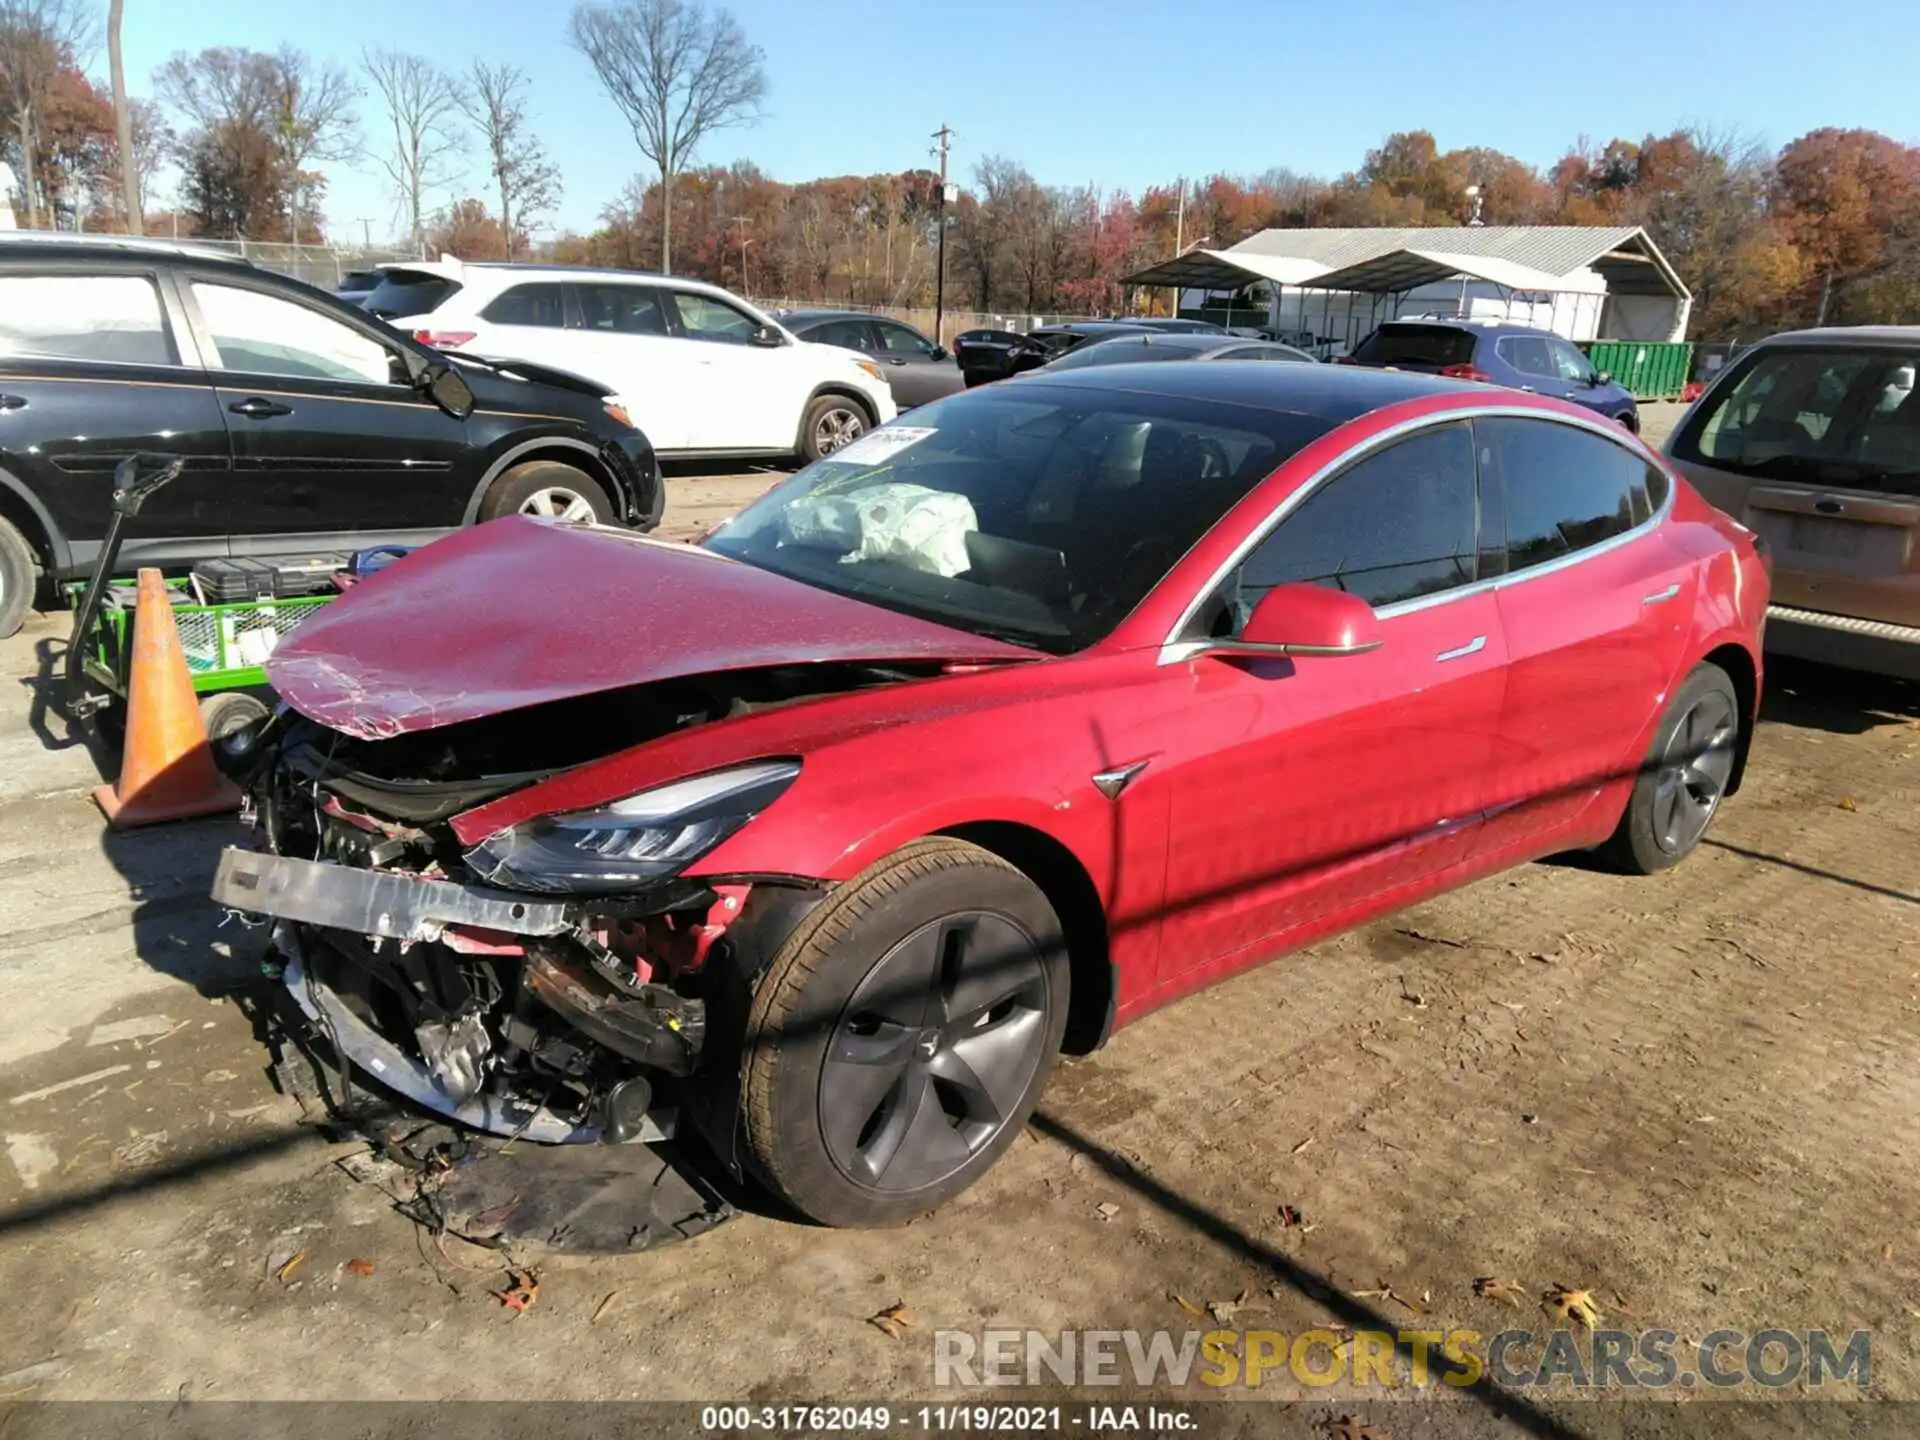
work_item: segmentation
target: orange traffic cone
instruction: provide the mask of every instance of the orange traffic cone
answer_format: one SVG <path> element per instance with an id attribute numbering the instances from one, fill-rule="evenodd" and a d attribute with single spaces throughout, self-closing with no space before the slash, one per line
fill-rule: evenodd
<path id="1" fill-rule="evenodd" d="M 122 828 L 235 811 L 241 803 L 240 792 L 215 766 L 169 597 L 159 570 L 144 567 L 139 572 L 123 765 L 118 785 L 97 787 L 95 797 L 112 825 Z"/>

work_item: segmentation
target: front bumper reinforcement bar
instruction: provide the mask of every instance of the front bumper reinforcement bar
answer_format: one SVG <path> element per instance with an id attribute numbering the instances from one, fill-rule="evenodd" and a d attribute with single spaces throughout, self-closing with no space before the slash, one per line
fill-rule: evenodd
<path id="1" fill-rule="evenodd" d="M 572 929 L 565 903 L 536 900 L 509 892 L 229 848 L 222 853 L 210 894 L 217 903 L 240 911 L 406 941 L 435 940 L 447 924 L 525 935 L 554 936 Z"/>

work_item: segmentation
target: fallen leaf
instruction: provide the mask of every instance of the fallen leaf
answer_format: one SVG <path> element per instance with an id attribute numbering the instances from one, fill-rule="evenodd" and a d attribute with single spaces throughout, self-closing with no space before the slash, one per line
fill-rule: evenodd
<path id="1" fill-rule="evenodd" d="M 537 1302 L 540 1288 L 537 1277 L 530 1273 L 523 1275 L 509 1272 L 510 1286 L 497 1296 L 505 1308 L 518 1314 L 522 1314 Z"/>
<path id="2" fill-rule="evenodd" d="M 347 1262 L 345 1268 L 348 1273 L 360 1278 L 365 1278 L 374 1274 L 376 1269 L 376 1263 L 370 1259 L 360 1258 L 354 1258 Z"/>
<path id="3" fill-rule="evenodd" d="M 619 1290 L 615 1290 L 608 1293 L 598 1305 L 590 1318 L 590 1323 L 597 1323 L 614 1309 L 620 1294 Z"/>
<path id="4" fill-rule="evenodd" d="M 1279 1220 L 1283 1228 L 1293 1228 L 1301 1226 L 1303 1217 L 1295 1207 L 1289 1204 L 1283 1204 L 1278 1207 Z"/>
<path id="5" fill-rule="evenodd" d="M 1198 1318 L 1207 1318 L 1207 1310 L 1192 1302 L 1179 1293 L 1171 1293 L 1171 1298 L 1187 1313 Z"/>
<path id="6" fill-rule="evenodd" d="M 911 1312 L 904 1301 L 898 1301 L 869 1318 L 867 1322 L 893 1339 L 900 1339 L 907 1328 L 911 1327 L 915 1322 Z"/>
<path id="7" fill-rule="evenodd" d="M 1591 1291 L 1571 1289 L 1560 1284 L 1556 1284 L 1542 1295 L 1542 1307 L 1550 1314 L 1562 1319 L 1579 1323 L 1591 1331 L 1602 1317 L 1594 1305 Z"/>
<path id="8" fill-rule="evenodd" d="M 296 1252 L 289 1258 L 276 1270 L 275 1275 L 276 1280 L 283 1284 L 287 1283 L 292 1275 L 307 1260 L 307 1251 L 303 1249 Z"/>
<path id="9" fill-rule="evenodd" d="M 1250 1286 L 1243 1289 L 1234 1300 L 1208 1302 L 1207 1311 L 1217 1323 L 1224 1325 L 1230 1324 L 1237 1315 L 1243 1312 L 1264 1310 L 1263 1304 L 1248 1304 L 1252 1291 Z"/>
<path id="10" fill-rule="evenodd" d="M 1303 1152 L 1308 1148 L 1315 1143 L 1315 1137 L 1309 1136 L 1293 1147 L 1291 1153 L 1297 1155 Z"/>
<path id="11" fill-rule="evenodd" d="M 1104 1202 L 1096 1207 L 1095 1213 L 1103 1221 L 1110 1221 L 1120 1213 L 1120 1207 L 1112 1202 Z"/>
<path id="12" fill-rule="evenodd" d="M 1849 812 L 1856 812 L 1858 808 L 1857 800 L 1850 796 L 1843 796 L 1837 803 L 1837 808 Z"/>
<path id="13" fill-rule="evenodd" d="M 1328 1432 L 1333 1440 L 1388 1440 L 1388 1433 L 1351 1416 L 1341 1416 L 1332 1421 Z"/>
<path id="14" fill-rule="evenodd" d="M 1514 1308 L 1518 1309 L 1527 1292 L 1520 1283 L 1491 1276 L 1477 1277 L 1473 1282 L 1474 1293 L 1480 1297 L 1504 1301 Z"/>

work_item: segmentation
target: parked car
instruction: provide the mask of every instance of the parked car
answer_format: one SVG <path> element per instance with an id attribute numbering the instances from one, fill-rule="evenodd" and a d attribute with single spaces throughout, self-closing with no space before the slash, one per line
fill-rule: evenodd
<path id="1" fill-rule="evenodd" d="M 1105 365 L 1164 361 L 1204 360 L 1208 361 L 1239 360 L 1317 363 L 1312 356 L 1289 346 L 1225 334 L 1148 332 L 1143 334 L 1120 336 L 1081 344 L 1033 372 L 1042 375 Z"/>
<path id="2" fill-rule="evenodd" d="M 358 308 L 313 287 L 192 246 L 118 240 L 57 243 L 24 235 L 0 241 L 0 636 L 17 631 L 40 576 L 75 579 L 89 572 L 107 527 L 114 466 L 137 450 L 184 455 L 185 473 L 148 501 L 120 556 L 123 570 L 207 559 L 418 544 L 462 525 L 524 510 L 649 528 L 659 520 L 664 496 L 651 446 L 601 385 L 539 367 L 454 361 L 389 330 Z"/>
<path id="3" fill-rule="evenodd" d="M 379 286 L 382 277 L 379 269 L 349 271 L 332 292 L 339 298 L 353 304 L 362 304 Z"/>
<path id="4" fill-rule="evenodd" d="M 423 1107 L 479 1129 L 544 1141 L 636 1138 L 679 1125 L 820 1223 L 862 1225 L 904 1221 L 966 1188 L 1017 1138 L 1061 1049 L 1079 1054 L 1174 997 L 1314 940 L 1533 857 L 1592 846 L 1625 871 L 1656 872 L 1686 857 L 1740 781 L 1755 716 L 1767 574 L 1750 534 L 1702 500 L 1632 436 L 1572 405 L 1444 380 L 1317 365 L 1166 364 L 1080 370 L 965 391 L 805 468 L 691 548 L 518 519 L 450 538 L 375 575 L 289 636 L 268 668 L 292 711 L 257 738 L 253 788 L 272 852 L 227 851 L 213 890 L 220 904 L 271 916 L 294 1023 Z M 576 644 L 578 614 L 619 614 L 642 594 L 647 618 Z M 565 614 L 524 598 L 563 585 Z"/>
<path id="5" fill-rule="evenodd" d="M 956 335 L 953 351 L 969 388 L 1036 369 L 1079 345 L 1120 335 L 1146 333 L 1146 327 L 1119 321 L 1078 321 L 1036 328 L 1025 334 L 994 330 L 970 330 Z"/>
<path id="6" fill-rule="evenodd" d="M 833 346 L 802 341 L 773 319 L 715 285 L 626 271 L 564 269 L 545 265 L 469 264 L 451 260 L 385 268 L 381 287 L 366 301 L 369 311 L 397 326 L 410 327 L 416 339 L 449 352 L 528 360 L 585 375 L 609 387 L 662 454 L 684 456 L 822 456 L 894 417 L 896 408 L 885 371 L 873 358 Z"/>
<path id="7" fill-rule="evenodd" d="M 881 366 L 891 388 L 895 404 L 902 409 L 924 404 L 964 389 L 965 381 L 957 362 L 947 350 L 911 326 L 889 317 L 856 312 L 827 310 L 795 310 L 778 313 L 779 322 L 800 339 L 864 353 Z"/>
<path id="8" fill-rule="evenodd" d="M 1792 332 L 1759 341 L 1720 373 L 1671 434 L 1665 451 L 1705 497 L 1758 533 L 1773 552 L 1775 583 L 1765 640 L 1770 652 L 1920 680 L 1920 348 L 1920 327 L 1873 326 Z"/>
<path id="9" fill-rule="evenodd" d="M 1420 320 L 1387 322 L 1361 341 L 1347 359 L 1347 363 L 1441 375 L 1496 384 L 1567 400 L 1606 417 L 1637 433 L 1639 421 L 1633 395 L 1600 370 L 1575 345 L 1547 330 L 1490 322 Z"/>
<path id="10" fill-rule="evenodd" d="M 1190 334 L 1221 335 L 1229 333 L 1226 328 L 1213 322 L 1175 317 L 1114 317 L 1118 322 L 1149 330 L 1173 334 Z"/>

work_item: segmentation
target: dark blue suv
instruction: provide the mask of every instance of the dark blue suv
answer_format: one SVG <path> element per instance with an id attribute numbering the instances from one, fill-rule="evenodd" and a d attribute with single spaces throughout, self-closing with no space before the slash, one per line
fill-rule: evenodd
<path id="1" fill-rule="evenodd" d="M 1454 320 L 1388 321 L 1363 340 L 1347 359 L 1349 363 L 1443 375 L 1485 382 L 1572 401 L 1638 432 L 1638 415 L 1633 397 L 1568 341 L 1549 331 L 1508 324 Z"/>

